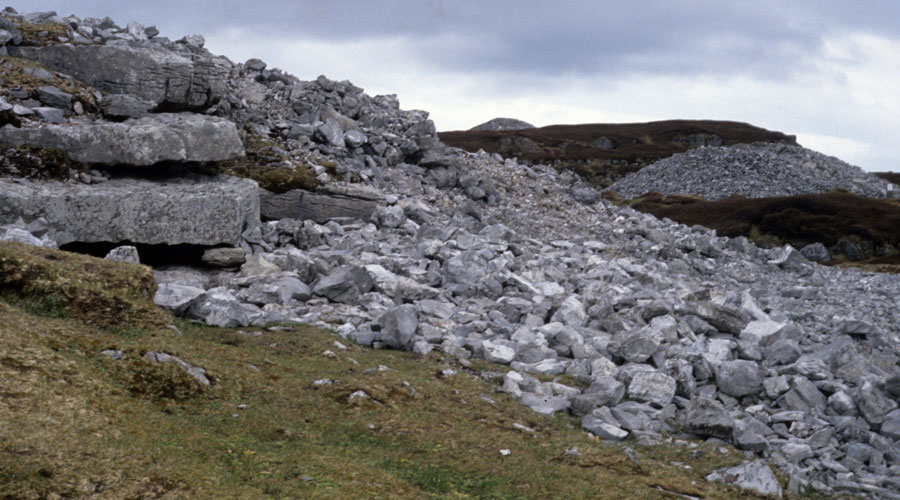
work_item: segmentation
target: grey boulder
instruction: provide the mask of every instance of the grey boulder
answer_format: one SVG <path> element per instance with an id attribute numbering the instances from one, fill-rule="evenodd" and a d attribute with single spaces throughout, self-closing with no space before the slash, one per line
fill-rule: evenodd
<path id="1" fill-rule="evenodd" d="M 116 119 L 121 118 L 140 118 L 146 116 L 157 104 L 153 102 L 144 100 L 134 96 L 126 94 L 112 94 L 105 97 L 101 104 L 102 111 L 105 116 Z"/>
<path id="2" fill-rule="evenodd" d="M 195 299 L 204 294 L 204 289 L 192 285 L 176 283 L 160 283 L 154 297 L 154 303 L 159 306 L 176 314 L 182 314 L 189 308 Z"/>
<path id="3" fill-rule="evenodd" d="M 719 390 L 728 395 L 734 397 L 740 397 L 758 394 L 762 389 L 762 381 L 757 363 L 749 360 L 735 360 L 722 362 L 716 369 L 716 382 Z"/>
<path id="4" fill-rule="evenodd" d="M 340 267 L 320 280 L 313 288 L 313 294 L 324 297 L 336 302 L 354 305 L 358 303 L 360 295 L 371 291 L 375 283 L 369 272 L 358 266 L 346 265 Z"/>
<path id="5" fill-rule="evenodd" d="M 140 263 L 139 253 L 136 247 L 128 245 L 120 246 L 113 249 L 104 257 L 105 259 L 138 264 Z"/>
<path id="6" fill-rule="evenodd" d="M 734 467 L 718 469 L 714 471 L 705 478 L 709 481 L 721 482 L 764 495 L 772 496 L 776 498 L 782 498 L 783 493 L 782 488 L 770 467 L 764 461 L 759 460 L 751 462 L 746 462 Z"/>
<path id="7" fill-rule="evenodd" d="M 249 325 L 250 319 L 242 304 L 231 293 L 227 288 L 219 287 L 207 291 L 193 301 L 187 311 L 187 317 L 202 320 L 208 325 L 226 328 L 231 328 Z"/>
<path id="8" fill-rule="evenodd" d="M 37 107 L 30 110 L 42 121 L 52 125 L 55 125 L 64 123 L 64 113 L 62 109 L 51 107 Z"/>
<path id="9" fill-rule="evenodd" d="M 413 336 L 416 332 L 418 325 L 418 320 L 415 306 L 411 304 L 406 304 L 390 310 L 385 313 L 379 318 L 377 322 L 380 327 L 376 340 L 381 342 L 393 348 L 399 349 L 410 346 Z"/>
<path id="10" fill-rule="evenodd" d="M 602 440 L 609 441 L 620 441 L 626 438 L 629 434 L 629 432 L 600 418 L 591 413 L 586 415 L 582 419 L 582 428 L 592 433 Z"/>
<path id="11" fill-rule="evenodd" d="M 246 251 L 239 247 L 225 247 L 221 248 L 213 248 L 205 250 L 202 256 L 202 261 L 210 266 L 219 267 L 227 267 L 240 266 L 246 262 Z"/>
<path id="12" fill-rule="evenodd" d="M 689 402 L 683 415 L 684 430 L 698 435 L 716 437 L 727 441 L 731 441 L 735 425 L 734 420 L 723 406 L 716 401 L 706 398 L 695 398 Z"/>
<path id="13" fill-rule="evenodd" d="M 59 89 L 56 87 L 47 85 L 49 86 L 41 86 L 39 89 L 39 100 L 47 106 L 67 110 L 71 109 L 72 101 L 72 95 Z"/>
<path id="14" fill-rule="evenodd" d="M 816 242 L 805 246 L 800 249 L 800 253 L 807 259 L 814 262 L 820 262 L 829 260 L 831 258 L 828 249 L 821 243 Z"/>
<path id="15" fill-rule="evenodd" d="M 632 399 L 653 404 L 662 407 L 672 401 L 676 391 L 676 381 L 671 377 L 663 373 L 655 371 L 637 373 L 632 379 L 628 387 L 628 394 Z"/>
<path id="16" fill-rule="evenodd" d="M 750 318 L 747 313 L 738 308 L 733 306 L 709 302 L 696 305 L 697 316 L 716 328 L 720 331 L 737 335 L 750 323 Z"/>

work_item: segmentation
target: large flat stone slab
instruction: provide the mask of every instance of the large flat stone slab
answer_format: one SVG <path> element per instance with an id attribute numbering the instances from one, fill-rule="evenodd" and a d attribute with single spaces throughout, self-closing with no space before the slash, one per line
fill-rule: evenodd
<path id="1" fill-rule="evenodd" d="M 243 231 L 259 224 L 258 186 L 254 181 L 226 176 L 208 177 L 197 174 L 163 180 L 116 178 L 100 184 L 15 182 L 0 178 L 0 222 L 11 222 L 20 217 L 28 221 L 43 216 L 50 226 L 49 236 L 61 245 L 72 242 L 124 242 L 156 244 L 238 245 Z"/>
<path id="2" fill-rule="evenodd" d="M 120 123 L 106 122 L 60 125 L 46 125 L 35 128 L 15 128 L 11 124 L 0 129 L 0 143 L 18 146 L 28 145 L 63 150 L 73 160 L 85 163 L 103 165 L 149 166 L 162 162 L 208 162 L 234 159 L 244 155 L 243 145 L 234 123 L 222 118 L 189 113 L 166 113 L 128 120 Z"/>
<path id="3" fill-rule="evenodd" d="M 73 45 L 62 44 L 42 47 L 9 47 L 9 55 L 38 61 L 48 68 L 71 75 L 79 81 L 108 93 L 119 94 L 129 94 L 172 110 L 204 109 L 218 102 L 227 91 L 227 79 L 231 66 L 227 59 L 210 55 L 204 52 L 189 52 L 179 53 L 162 47 L 127 45 Z"/>

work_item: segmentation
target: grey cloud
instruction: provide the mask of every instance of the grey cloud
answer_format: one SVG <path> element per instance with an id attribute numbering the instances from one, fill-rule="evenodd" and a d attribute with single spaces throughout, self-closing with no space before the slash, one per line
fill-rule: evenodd
<path id="1" fill-rule="evenodd" d="M 638 73 L 751 75 L 756 78 L 781 80 L 805 69 L 803 61 L 821 50 L 823 34 L 840 29 L 868 29 L 897 35 L 900 30 L 890 22 L 900 10 L 888 1 L 861 9 L 841 0 L 725 2 L 719 0 L 616 2 L 505 0 L 488 2 L 467 0 L 383 1 L 322 0 L 237 2 L 207 0 L 138 2 L 95 0 L 78 2 L 79 15 L 109 15 L 121 23 L 133 20 L 156 24 L 171 37 L 193 32 L 210 33 L 229 27 L 257 27 L 273 35 L 341 41 L 370 38 L 402 36 L 424 40 L 419 58 L 427 63 L 462 72 L 493 70 L 551 76 L 563 73 L 621 75 Z M 64 14 L 74 6 L 64 0 L 29 0 L 28 9 L 55 9 Z M 466 41 L 461 47 L 455 40 Z"/>

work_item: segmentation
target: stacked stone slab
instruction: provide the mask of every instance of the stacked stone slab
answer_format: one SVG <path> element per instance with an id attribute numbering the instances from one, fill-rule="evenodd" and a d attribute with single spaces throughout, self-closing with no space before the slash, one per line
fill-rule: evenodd
<path id="1" fill-rule="evenodd" d="M 163 113 L 118 123 L 112 123 L 103 121 L 62 125 L 47 125 L 30 128 L 19 128 L 8 125 L 0 129 L 0 143 L 15 146 L 33 146 L 64 151 L 73 160 L 98 166 L 150 166 L 165 162 L 213 162 L 234 159 L 244 155 L 244 148 L 234 123 L 220 118 L 188 113 Z"/>
<path id="2" fill-rule="evenodd" d="M 0 179 L 0 221 L 11 222 L 18 218 L 29 220 L 43 218 L 50 226 L 49 237 L 61 245 L 73 242 L 128 242 L 148 244 L 238 245 L 241 241 L 241 234 L 259 223 L 258 186 L 252 181 L 225 176 L 211 178 L 195 175 L 173 177 L 163 181 L 129 177 L 115 178 L 99 184 L 67 183 L 16 182 Z"/>
<path id="3" fill-rule="evenodd" d="M 54 45 L 42 47 L 9 47 L 9 55 L 34 60 L 53 70 L 69 74 L 84 83 L 111 94 L 127 94 L 152 103 L 157 107 L 170 110 L 191 110 L 204 109 L 217 102 L 224 95 L 226 77 L 231 69 L 231 64 L 225 58 L 212 56 L 196 47 L 159 40 L 134 40 L 127 44 L 108 44 L 100 45 L 83 43 Z"/>

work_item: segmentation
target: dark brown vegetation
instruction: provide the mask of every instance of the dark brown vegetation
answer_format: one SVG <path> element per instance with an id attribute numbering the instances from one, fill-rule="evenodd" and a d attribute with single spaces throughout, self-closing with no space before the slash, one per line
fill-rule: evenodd
<path id="1" fill-rule="evenodd" d="M 900 190 L 900 172 L 874 172 L 875 175 L 898 186 L 894 189 Z"/>
<path id="2" fill-rule="evenodd" d="M 40 93 L 40 86 L 53 86 L 72 95 L 73 104 L 80 103 L 84 112 L 91 113 L 96 112 L 100 109 L 94 93 L 95 89 L 70 78 L 63 78 L 53 71 L 49 71 L 38 62 L 16 57 L 0 56 L 0 79 L 3 83 L 0 87 L 0 96 L 12 102 L 28 98 L 37 100 Z M 30 74 L 25 70 L 36 70 L 43 69 L 53 77 L 49 80 Z M 1 123 L 17 124 L 12 114 Z"/>
<path id="3" fill-rule="evenodd" d="M 16 27 L 20 32 L 22 36 L 22 45 L 32 46 L 45 45 L 50 45 L 64 43 L 59 39 L 68 37 L 68 30 L 66 26 L 50 22 L 36 23 L 19 22 L 14 20 Z"/>
<path id="4" fill-rule="evenodd" d="M 32 146 L 22 146 L 18 147 L 0 147 L 0 176 L 19 177 L 44 180 L 65 180 L 70 178 L 72 172 L 84 172 L 88 170 L 87 165 L 69 159 L 65 152 L 53 149 L 48 149 Z"/>
<path id="5" fill-rule="evenodd" d="M 707 201 L 697 197 L 678 195 L 664 196 L 658 193 L 650 193 L 629 202 L 636 209 L 688 225 L 698 224 L 716 230 L 720 236 L 745 236 L 758 243 L 770 245 L 790 244 L 798 248 L 810 243 L 819 242 L 830 248 L 833 256 L 840 253 L 839 243 L 843 240 L 849 240 L 859 245 L 871 264 L 900 264 L 900 200 L 868 198 L 844 191 L 834 191 L 830 193 L 753 199 L 735 196 L 721 201 Z M 840 263 L 843 259 L 839 256 L 831 263 Z"/>
<path id="6" fill-rule="evenodd" d="M 713 146 L 760 142 L 773 142 L 796 144 L 796 137 L 739 122 L 704 120 L 670 120 L 644 123 L 610 124 L 557 125 L 538 128 L 512 131 L 462 131 L 442 132 L 438 135 L 445 144 L 471 151 L 483 150 L 531 162 L 552 164 L 559 168 L 571 169 L 598 186 L 607 186 L 624 176 L 660 159 L 704 145 Z"/>
<path id="7" fill-rule="evenodd" d="M 245 131 L 243 135 L 246 156 L 237 160 L 221 162 L 213 167 L 209 173 L 225 173 L 233 176 L 247 178 L 257 181 L 260 187 L 275 193 L 282 193 L 296 189 L 314 190 L 319 184 L 313 171 L 308 165 L 295 163 L 290 157 L 288 153 L 277 144 L 250 131 Z"/>

